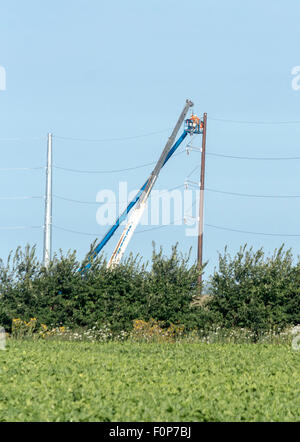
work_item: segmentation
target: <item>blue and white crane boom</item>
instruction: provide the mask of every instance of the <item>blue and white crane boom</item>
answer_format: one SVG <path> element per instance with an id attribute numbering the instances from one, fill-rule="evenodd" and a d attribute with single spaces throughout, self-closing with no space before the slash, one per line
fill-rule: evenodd
<path id="1" fill-rule="evenodd" d="M 170 137 L 169 137 L 165 147 L 155 167 L 149 177 L 129 204 L 119 217 L 106 233 L 103 238 L 90 254 L 89 259 L 89 263 L 82 270 L 89 268 L 91 264 L 92 259 L 98 255 L 116 231 L 121 224 L 126 218 L 131 209 L 138 203 L 138 205 L 132 215 L 129 219 L 121 237 L 109 261 L 108 266 L 109 267 L 119 262 L 124 253 L 132 235 L 141 218 L 143 212 L 149 195 L 156 181 L 160 171 L 177 149 L 189 133 L 191 134 L 195 133 L 196 134 L 202 133 L 203 124 L 198 117 L 192 115 L 190 119 L 185 120 L 185 124 L 184 131 L 172 147 L 172 145 L 189 109 L 193 104 L 190 100 L 186 100 L 186 104 L 182 112 Z"/>
<path id="2" fill-rule="evenodd" d="M 118 242 L 108 263 L 108 267 L 118 264 L 122 257 L 137 226 L 145 210 L 148 198 L 161 170 L 167 159 L 178 132 L 186 116 L 189 109 L 193 104 L 190 100 L 186 100 L 186 103 L 171 134 L 155 167 L 147 181 L 145 186 L 138 200 L 138 204 L 131 214 L 123 232 Z"/>

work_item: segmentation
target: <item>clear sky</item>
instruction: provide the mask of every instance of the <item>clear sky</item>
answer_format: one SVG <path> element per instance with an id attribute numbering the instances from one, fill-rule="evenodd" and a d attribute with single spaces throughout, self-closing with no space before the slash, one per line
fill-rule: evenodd
<path id="1" fill-rule="evenodd" d="M 0 24 L 0 65 L 6 70 L 6 91 L 0 91 L 0 146 L 1 152 L 0 175 L 0 251 L 4 259 L 15 246 L 36 243 L 38 252 L 41 257 L 43 244 L 43 229 L 6 230 L 1 228 L 17 226 L 42 226 L 44 222 L 44 199 L 10 200 L 3 197 L 28 196 L 42 196 L 45 191 L 45 170 L 8 171 L 2 169 L 46 166 L 46 133 L 53 132 L 54 165 L 72 169 L 103 170 L 119 169 L 156 161 L 184 105 L 186 98 L 193 99 L 196 113 L 208 112 L 206 182 L 207 189 L 257 195 L 300 195 L 299 160 L 266 161 L 244 160 L 214 156 L 213 153 L 251 157 L 299 157 L 300 123 L 292 123 L 300 120 L 300 92 L 292 88 L 292 67 L 300 65 L 299 29 L 300 4 L 298 0 L 205 1 L 153 0 L 146 2 L 131 0 L 110 2 L 99 0 L 53 0 L 49 2 L 12 0 L 1 5 Z M 207 190 L 205 196 L 204 259 L 209 260 L 208 275 L 217 263 L 217 254 L 227 244 L 232 254 L 245 242 L 257 248 L 262 246 L 269 252 L 284 243 L 298 255 L 300 243 L 300 236 L 266 236 L 215 229 L 211 225 L 252 232 L 299 234 L 300 198 L 254 198 L 217 193 Z M 136 189 L 143 183 L 154 166 L 150 166 L 126 172 L 109 174 L 88 174 L 71 172 L 54 168 L 53 194 L 67 198 L 95 202 L 97 193 L 102 189 L 118 190 L 119 181 L 127 181 L 129 190 Z M 107 229 L 96 222 L 97 204 L 81 204 L 53 198 L 53 222 L 56 226 L 87 233 L 98 233 L 100 239 Z M 184 253 L 193 245 L 193 259 L 196 255 L 197 238 L 185 237 L 185 226 L 171 226 L 134 235 L 128 250 L 150 258 L 152 239 L 169 254 L 171 244 L 177 242 Z M 200 154 L 196 152 L 188 156 L 183 154 L 169 162 L 156 184 L 156 189 L 166 189 L 182 184 L 188 175 L 199 162 Z M 68 232 L 53 227 L 53 249 L 76 249 L 82 258 L 94 237 Z M 115 141 L 82 141 L 73 139 L 91 140 L 132 137 L 156 132 L 160 133 L 138 138 Z M 108 255 L 112 251 L 118 235 L 106 247 Z M 199 180 L 199 170 L 190 179 Z M 137 231 L 148 229 L 140 225 Z"/>

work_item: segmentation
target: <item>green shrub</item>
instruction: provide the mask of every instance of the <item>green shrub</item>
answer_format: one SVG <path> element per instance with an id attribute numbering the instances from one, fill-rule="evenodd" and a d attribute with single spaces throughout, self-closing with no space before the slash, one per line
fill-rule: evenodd
<path id="1" fill-rule="evenodd" d="M 247 249 L 247 245 L 244 245 L 234 258 L 229 255 L 226 247 L 223 255 L 219 254 L 219 269 L 215 271 L 210 280 L 211 299 L 208 305 L 209 310 L 221 314 L 223 325 L 227 327 L 244 327 L 254 331 L 257 335 L 266 330 L 283 327 L 287 325 L 299 322 L 300 292 L 300 271 L 299 264 L 294 267 L 292 255 L 290 250 L 284 251 L 283 246 L 270 257 L 266 257 L 262 249 L 255 252 L 252 248 Z"/>
<path id="2" fill-rule="evenodd" d="M 84 269 L 88 259 L 81 263 L 77 261 L 75 252 L 55 255 L 47 269 L 40 264 L 35 255 L 35 247 L 31 248 L 28 245 L 23 253 L 19 248 L 14 256 L 10 256 L 7 265 L 0 261 L 0 324 L 10 331 L 12 318 L 21 318 L 24 322 L 35 316 L 39 322 L 51 327 L 62 325 L 70 328 L 83 327 L 91 328 L 96 324 L 108 324 L 113 332 L 128 331 L 132 329 L 133 320 L 140 318 L 147 321 L 151 318 L 165 322 L 167 327 L 172 323 L 181 324 L 188 330 L 197 323 L 197 308 L 191 308 L 191 302 L 198 292 L 197 284 L 198 272 L 196 265 L 188 266 L 189 257 L 178 256 L 177 246 L 173 247 L 171 257 L 164 257 L 161 250 L 157 252 L 153 251 L 152 264 L 150 270 L 137 258 L 131 255 L 118 266 L 108 269 L 104 256 L 99 256 L 91 262 L 91 267 L 80 272 L 79 268 Z"/>

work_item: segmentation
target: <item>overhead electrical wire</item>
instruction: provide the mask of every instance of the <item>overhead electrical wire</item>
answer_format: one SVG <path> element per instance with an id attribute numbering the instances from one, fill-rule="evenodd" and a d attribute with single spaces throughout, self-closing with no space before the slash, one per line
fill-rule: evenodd
<path id="1" fill-rule="evenodd" d="M 205 223 L 204 226 L 205 227 L 213 228 L 237 233 L 241 233 L 245 234 L 269 236 L 278 237 L 300 237 L 300 234 L 278 233 L 260 232 L 248 231 L 219 226 L 214 225 Z M 179 220 L 175 220 L 174 222 L 167 225 L 163 225 L 154 227 L 151 228 L 138 231 L 135 233 L 145 233 L 153 230 L 157 230 L 168 226 L 169 225 L 176 225 L 175 223 L 179 221 L 184 221 L 186 217 L 183 217 L 183 218 Z M 190 210 L 195 206 L 196 202 L 195 200 L 192 206 L 187 210 Z"/>
<path id="2" fill-rule="evenodd" d="M 53 224 L 52 225 L 52 226 L 60 230 L 83 235 L 92 236 L 96 236 L 99 234 L 93 233 L 89 233 L 75 230 L 69 229 Z M 162 228 L 167 226 L 169 225 L 165 225 L 161 226 L 158 226 L 150 229 L 144 230 L 146 231 L 153 230 L 158 228 Z M 185 219 L 183 218 L 179 219 L 181 220 L 175 220 L 174 223 L 179 221 L 183 221 Z M 192 205 L 188 210 L 189 210 L 196 204 L 196 200 Z M 138 231 L 135 233 L 141 233 L 145 231 L 143 231 Z"/>
<path id="3" fill-rule="evenodd" d="M 83 235 L 90 236 L 92 236 L 96 238 L 98 237 L 96 236 L 100 234 L 100 232 L 96 233 L 89 233 L 75 230 L 69 229 L 59 226 L 55 224 L 52 224 L 52 227 L 56 228 L 56 229 L 72 233 Z"/>
<path id="4" fill-rule="evenodd" d="M 296 160 L 300 160 L 300 157 L 296 156 L 297 157 L 256 157 L 240 156 L 224 154 L 222 153 L 206 152 L 207 155 L 215 156 L 218 157 L 234 159 L 247 160 L 256 160 L 271 161 L 275 161 Z"/>
<path id="5" fill-rule="evenodd" d="M 84 204 L 93 205 L 97 205 L 101 204 L 100 202 L 90 201 L 78 200 L 65 197 L 60 196 L 55 194 L 53 194 L 53 197 L 57 199 L 59 199 L 65 201 L 77 203 Z M 114 204 L 113 202 L 112 204 Z"/>
<path id="6" fill-rule="evenodd" d="M 197 165 L 187 176 L 188 179 L 196 170 L 200 169 L 200 165 Z"/>
<path id="7" fill-rule="evenodd" d="M 100 234 L 101 233 L 89 233 L 66 228 L 59 226 L 55 224 L 52 224 L 53 227 L 60 230 L 83 235 L 98 237 L 96 236 Z M 166 227 L 170 225 L 175 225 L 173 224 L 177 221 L 173 221 L 175 222 L 167 225 L 158 226 L 148 229 L 141 231 L 134 232 L 137 234 L 138 233 L 148 232 L 146 231 L 154 230 Z M 182 219 L 183 221 L 183 218 Z"/>
<path id="8" fill-rule="evenodd" d="M 101 142 L 118 141 L 129 140 L 147 137 L 167 132 L 167 131 L 171 129 L 167 128 L 169 129 L 159 130 L 161 131 L 152 132 L 144 134 L 131 136 L 124 137 L 108 138 L 97 139 L 81 138 L 67 137 L 65 136 L 53 135 L 53 138 L 57 138 L 58 139 L 74 141 L 87 142 Z"/>
<path id="9" fill-rule="evenodd" d="M 253 194 L 234 192 L 227 191 L 216 189 L 212 189 L 207 187 L 203 190 L 206 192 L 210 192 L 224 194 L 228 195 L 245 197 L 260 198 L 284 199 L 295 198 L 300 198 L 300 195 L 273 195 L 257 194 Z M 185 185 L 190 186 L 193 188 L 198 188 L 200 187 L 200 183 L 195 183 L 187 181 L 186 181 Z M 200 165 L 197 165 L 187 176 L 188 179 L 196 170 L 200 168 Z"/>
<path id="10" fill-rule="evenodd" d="M 277 233 L 258 232 L 241 230 L 229 228 L 227 227 L 219 226 L 208 224 L 203 224 L 207 227 L 209 227 L 222 230 L 234 232 L 246 234 L 258 235 L 269 236 L 273 236 L 280 237 L 278 236 L 285 237 L 300 237 L 300 234 Z"/>
<path id="11" fill-rule="evenodd" d="M 59 166 L 53 165 L 53 168 L 66 171 L 78 173 L 96 174 L 115 173 L 129 171 L 134 170 L 145 167 L 151 165 L 156 164 L 156 161 L 152 162 L 146 163 L 140 165 L 127 168 L 118 169 L 106 170 L 87 170 L 77 169 L 67 168 Z M 175 157 L 180 155 L 184 153 L 184 151 L 181 151 L 177 153 L 172 156 Z"/>
<path id="12" fill-rule="evenodd" d="M 46 167 L 44 166 L 38 166 L 40 167 L 35 167 L 19 168 L 0 168 L 0 172 L 5 171 L 22 171 L 35 170 L 46 169 Z"/>
<path id="13" fill-rule="evenodd" d="M 44 226 L 0 226 L 0 230 L 16 230 L 33 229 L 37 229 L 44 228 Z"/>
<path id="14" fill-rule="evenodd" d="M 296 124 L 300 124 L 300 120 L 296 120 L 292 121 L 291 120 L 287 121 L 255 121 L 239 120 L 229 119 L 217 118 L 209 116 L 208 115 L 208 120 L 219 121 L 219 122 L 230 123 L 242 124 L 267 125 L 275 125 Z"/>
<path id="15" fill-rule="evenodd" d="M 245 160 L 279 161 L 296 160 L 300 160 L 300 157 L 256 157 L 229 155 L 221 153 L 207 152 L 208 155 L 225 158 Z M 235 229 L 227 227 L 214 225 L 204 223 L 205 227 L 245 234 L 271 236 L 300 237 L 300 234 L 258 232 Z M 90 139 L 65 137 L 53 135 L 54 138 L 76 141 L 93 142 L 119 141 L 140 138 L 150 136 L 165 132 L 169 129 L 164 130 L 141 135 L 120 138 Z M 82 173 L 115 173 L 133 170 L 155 164 L 155 162 L 150 162 L 140 165 L 127 168 L 111 170 L 83 170 L 67 168 L 53 165 L 53 168 L 68 171 Z M 206 188 L 207 191 L 237 196 L 261 198 L 300 198 L 300 195 L 266 195 L 238 193 Z M 300 124 L 300 121 L 279 121 L 275 122 L 259 121 L 247 121 L 229 120 L 209 117 L 210 120 L 243 124 L 268 124 L 272 125 L 283 124 Z M 52 224 L 53 227 L 63 231 L 96 237 L 99 233 L 90 233 L 69 229 Z M 0 230 L 12 230 L 35 229 L 44 228 L 44 226 L 23 226 L 1 227 L 0 225 Z M 0 168 L 0 171 L 14 171 L 37 170 L 46 169 L 45 165 L 40 167 L 20 168 Z M 156 226 L 151 228 L 138 231 L 135 233 L 145 233 L 149 231 L 160 229 L 172 225 L 176 225 L 177 221 L 182 221 L 186 218 L 182 218 L 167 225 Z M 44 196 L 24 196 L 22 197 L 0 197 L 1 200 L 33 199 L 35 198 L 44 199 Z M 56 198 L 73 202 L 87 204 L 99 204 L 99 202 L 94 202 L 70 199 L 57 195 L 52 195 Z M 0 139 L 0 141 L 18 141 L 25 140 L 20 138 L 10 139 Z M 201 166 L 198 165 L 189 173 L 188 178 Z M 167 190 L 165 192 L 178 188 L 183 187 L 180 185 Z M 185 152 L 184 150 L 175 154 L 177 156 Z M 31 139 L 45 139 L 37 137 Z M 196 203 L 194 201 L 192 208 Z"/>
<path id="16" fill-rule="evenodd" d="M 116 203 L 110 202 L 112 203 L 107 202 L 105 203 L 103 202 L 78 200 L 60 196 L 55 194 L 53 194 L 53 197 L 58 199 L 76 203 L 87 204 L 95 205 L 104 204 L 109 204 L 116 205 Z M 184 187 L 184 185 L 180 185 L 161 191 L 160 194 L 161 195 L 170 191 L 180 188 Z M 118 203 L 119 206 L 122 205 L 128 204 L 128 201 L 124 201 Z"/>
<path id="17" fill-rule="evenodd" d="M 115 173 L 124 172 L 146 167 L 155 164 L 155 161 L 126 168 L 106 170 L 88 170 L 69 168 L 55 165 L 51 166 L 55 169 L 78 173 L 96 174 L 100 174 Z M 255 157 L 241 156 L 222 154 L 224 153 L 206 152 L 207 155 L 225 158 L 245 160 L 280 161 L 296 160 L 300 160 L 300 156 L 288 157 Z M 47 166 L 38 166 L 36 167 L 10 168 L 0 168 L 0 172 L 15 171 L 45 170 Z M 189 177 L 201 166 L 197 165 L 190 173 L 188 176 Z M 175 156 L 182 155 L 185 151 L 183 150 L 174 155 Z"/>
<path id="18" fill-rule="evenodd" d="M 235 196 L 247 197 L 260 198 L 284 199 L 295 198 L 300 198 L 300 195 L 272 195 L 252 194 L 233 192 L 225 191 L 216 189 L 206 188 L 204 190 L 209 192 L 218 193 Z M 104 204 L 104 202 L 94 201 L 79 200 L 65 197 L 59 195 L 53 194 L 54 198 L 66 201 L 83 204 L 94 205 Z M 45 199 L 45 196 L 0 196 L 0 200 L 17 200 L 38 199 Z M 168 189 L 161 191 L 159 195 L 161 195 L 170 191 L 185 187 L 184 185 L 179 185 Z M 118 205 L 123 205 L 128 203 L 128 201 L 124 201 L 122 202 L 118 202 Z M 115 205 L 116 203 L 105 202 L 105 204 L 110 204 Z"/>
<path id="19" fill-rule="evenodd" d="M 248 234 L 260 236 L 261 235 L 265 236 L 282 237 L 300 237 L 300 234 L 279 233 L 261 232 L 249 231 L 230 228 L 227 227 L 214 225 L 205 223 L 204 226 L 207 227 L 227 231 L 238 233 Z M 167 227 L 171 225 L 181 227 L 176 222 L 185 220 L 183 218 L 179 220 L 176 220 L 172 223 L 166 225 L 162 225 L 153 227 L 146 229 L 137 231 L 136 234 L 142 233 L 146 233 L 154 230 L 158 230 Z M 90 233 L 69 229 L 53 224 L 53 227 L 60 230 L 72 233 L 96 237 L 100 233 Z"/>
<path id="20" fill-rule="evenodd" d="M 136 234 L 150 232 L 148 231 L 156 230 L 170 226 L 170 225 L 175 226 L 181 226 L 175 223 L 179 221 L 184 221 L 184 218 L 179 219 L 181 220 L 176 220 L 172 223 L 164 225 L 157 226 L 149 228 L 150 229 L 139 230 L 135 232 Z"/>
<path id="21" fill-rule="evenodd" d="M 26 137 L 5 138 L 6 137 L 0 138 L 0 142 L 5 141 L 3 142 L 14 141 L 25 141 L 40 140 L 44 140 L 47 138 L 44 136 L 40 137 L 30 137 L 26 138 Z"/>
<path id="22" fill-rule="evenodd" d="M 148 166 L 154 164 L 152 161 L 151 163 L 147 163 L 137 166 L 122 169 L 104 170 L 87 170 L 77 169 L 67 168 L 59 166 L 53 165 L 53 168 L 56 169 L 71 172 L 79 173 L 94 174 L 98 174 L 115 173 L 124 172 L 134 170 Z"/>
<path id="23" fill-rule="evenodd" d="M 300 198 L 300 195 L 271 195 L 251 194 L 247 194 L 243 193 L 231 192 L 213 189 L 207 188 L 203 190 L 207 191 L 224 194 L 236 196 L 246 197 L 261 198 L 271 198 L 275 199 L 280 198 L 284 199 L 293 198 Z"/>
<path id="24" fill-rule="evenodd" d="M 19 200 L 36 199 L 45 199 L 45 197 L 43 196 L 21 196 L 13 197 L 15 196 L 11 196 L 9 197 L 0 197 L 0 200 Z"/>

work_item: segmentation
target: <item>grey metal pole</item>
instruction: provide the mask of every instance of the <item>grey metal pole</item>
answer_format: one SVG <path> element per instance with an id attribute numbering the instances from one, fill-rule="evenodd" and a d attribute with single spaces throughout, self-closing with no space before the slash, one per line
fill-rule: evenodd
<path id="1" fill-rule="evenodd" d="M 199 220 L 198 243 L 198 268 L 202 270 L 203 262 L 203 223 L 204 201 L 204 195 L 205 173 L 205 164 L 206 142 L 207 116 L 207 113 L 204 113 L 203 118 L 203 125 L 202 146 L 201 163 L 200 186 L 200 190 L 199 213 Z M 198 282 L 201 290 L 202 278 L 202 274 L 200 274 L 198 278 Z"/>
<path id="2" fill-rule="evenodd" d="M 44 238 L 44 245 L 43 262 L 45 267 L 49 267 L 48 266 L 51 259 L 52 234 L 52 134 L 48 132 L 47 153 L 46 183 L 45 209 L 45 215 Z"/>

